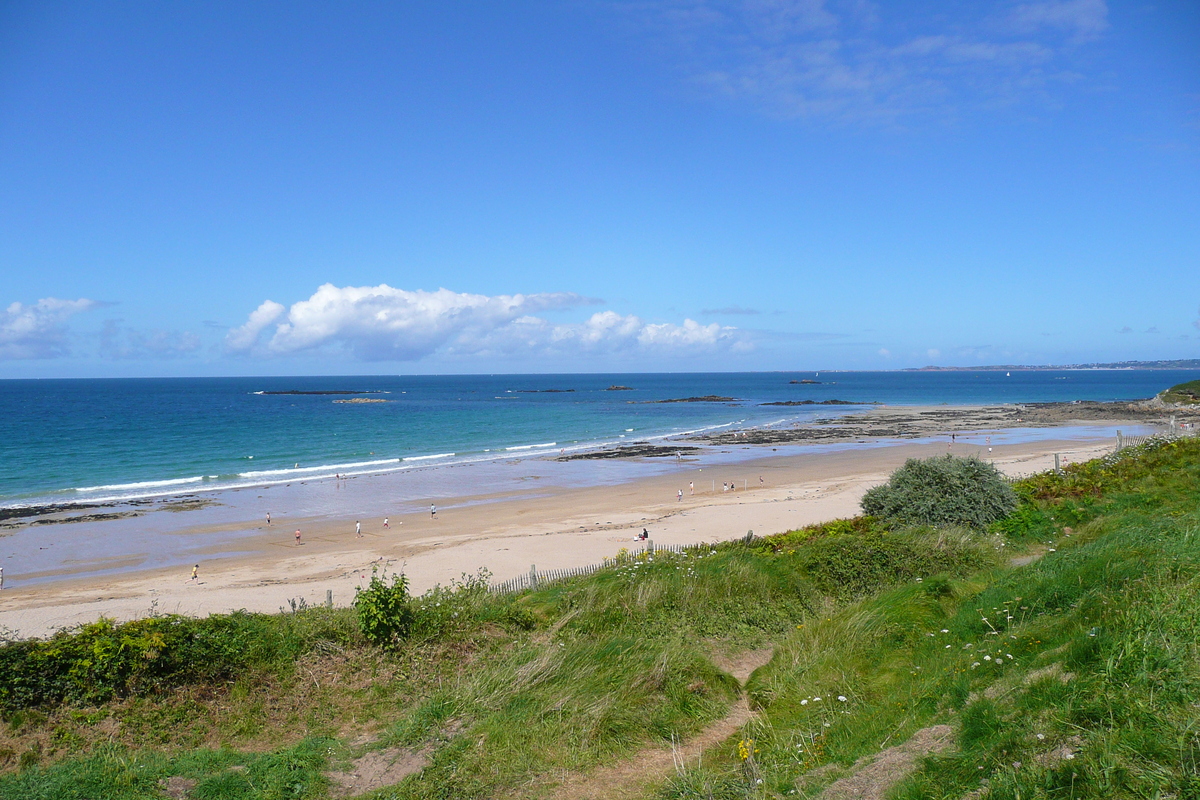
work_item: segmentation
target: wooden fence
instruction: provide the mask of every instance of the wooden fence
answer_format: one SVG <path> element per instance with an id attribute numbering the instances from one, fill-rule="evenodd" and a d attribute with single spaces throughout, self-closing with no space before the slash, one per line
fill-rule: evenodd
<path id="1" fill-rule="evenodd" d="M 1188 423 L 1181 425 L 1172 417 L 1169 427 L 1162 431 L 1150 435 L 1134 436 L 1124 436 L 1120 430 L 1116 431 L 1116 450 L 1119 451 L 1126 448 L 1139 446 L 1153 440 L 1175 439 L 1200 435 L 1200 430 L 1196 429 L 1193 422 L 1190 427 L 1185 427 Z"/>

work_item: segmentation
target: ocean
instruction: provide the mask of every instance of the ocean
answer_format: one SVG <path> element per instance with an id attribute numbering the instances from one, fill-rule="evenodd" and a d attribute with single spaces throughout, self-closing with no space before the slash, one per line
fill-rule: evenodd
<path id="1" fill-rule="evenodd" d="M 339 474 L 363 474 L 571 451 L 735 427 L 782 425 L 855 411 L 855 406 L 771 406 L 766 403 L 804 400 L 911 405 L 955 405 L 1148 398 L 1170 385 L 1200 377 L 1200 371 L 1080 370 L 1076 371 L 888 372 L 498 375 L 28 380 L 0 380 L 0 507 L 53 503 L 89 503 L 315 480 Z M 730 401 L 661 403 L 656 401 L 707 396 L 729 397 Z"/>

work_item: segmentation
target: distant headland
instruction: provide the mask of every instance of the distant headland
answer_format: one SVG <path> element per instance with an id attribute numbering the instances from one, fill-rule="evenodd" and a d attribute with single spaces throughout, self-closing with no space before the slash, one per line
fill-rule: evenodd
<path id="1" fill-rule="evenodd" d="M 1053 365 L 996 365 L 974 366 L 926 366 L 918 368 L 907 368 L 902 371 L 1024 371 L 1104 369 L 1151 370 L 1200 369 L 1200 359 L 1181 359 L 1177 360 L 1131 361 Z"/>

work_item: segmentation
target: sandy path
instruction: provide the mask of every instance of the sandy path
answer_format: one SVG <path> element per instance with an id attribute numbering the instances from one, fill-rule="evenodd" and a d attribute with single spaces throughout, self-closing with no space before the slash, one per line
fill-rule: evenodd
<path id="1" fill-rule="evenodd" d="M 528 571 L 532 564 L 543 570 L 594 564 L 633 544 L 633 536 L 647 527 L 655 544 L 687 544 L 738 538 L 749 530 L 765 535 L 857 513 L 860 496 L 909 458 L 945 454 L 945 444 L 903 444 L 787 457 L 767 457 L 717 469 L 686 461 L 678 473 L 615 486 L 569 489 L 548 486 L 539 497 L 446 505 L 435 521 L 426 513 L 393 518 L 387 531 L 378 520 L 364 521 L 362 538 L 354 537 L 354 518 L 295 520 L 266 529 L 242 544 L 243 554 L 202 562 L 199 581 L 188 581 L 188 570 L 152 571 L 79 581 L 69 579 L 0 591 L 0 630 L 28 638 L 105 617 L 126 620 L 156 612 L 201 615 L 240 608 L 273 613 L 299 597 L 311 604 L 323 603 L 329 590 L 338 606 L 348 604 L 375 564 L 406 571 L 417 593 L 486 566 L 498 582 Z M 1111 443 L 1040 442 L 995 447 L 994 462 L 1009 475 L 1026 474 L 1051 468 L 1055 451 L 1077 462 L 1108 451 Z M 292 533 L 297 525 L 304 530 L 304 544 L 296 547 Z M 737 491 L 721 492 L 721 482 L 737 482 Z"/>

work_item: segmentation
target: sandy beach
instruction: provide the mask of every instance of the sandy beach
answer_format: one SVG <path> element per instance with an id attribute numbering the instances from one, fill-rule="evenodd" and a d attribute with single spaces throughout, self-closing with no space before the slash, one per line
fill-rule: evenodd
<path id="1" fill-rule="evenodd" d="M 225 538 L 199 561 L 198 579 L 191 581 L 189 568 L 138 569 L 82 578 L 64 569 L 33 584 L 10 586 L 0 593 L 0 630 L 10 637 L 40 636 L 103 617 L 126 620 L 154 613 L 206 614 L 241 609 L 271 613 L 302 599 L 310 605 L 324 603 L 330 591 L 335 605 L 348 605 L 375 568 L 406 572 L 416 593 L 486 568 L 497 583 L 527 572 L 535 565 L 539 571 L 596 564 L 625 548 L 641 547 L 633 538 L 645 528 L 653 543 L 677 545 L 727 540 L 753 533 L 767 535 L 814 523 L 858 514 L 861 495 L 909 458 L 923 458 L 948 453 L 986 457 L 1011 477 L 1052 469 L 1056 452 L 1064 462 L 1082 461 L 1111 451 L 1115 445 L 1108 427 L 1047 429 L 1038 438 L 1007 440 L 994 414 L 981 415 L 989 422 L 951 443 L 950 436 L 932 437 L 936 430 L 971 430 L 968 417 L 948 425 L 945 408 L 930 413 L 928 426 L 908 434 L 917 440 L 889 439 L 837 449 L 807 446 L 744 445 L 732 460 L 729 448 L 658 461 L 658 472 L 596 486 L 563 486 L 544 480 L 533 489 L 460 496 L 439 503 L 436 520 L 427 508 L 390 517 L 386 530 L 381 517 L 357 518 L 354 512 L 299 518 L 278 512 L 269 527 L 264 519 L 190 526 L 169 512 L 157 511 L 143 517 L 152 525 L 170 526 L 167 537 L 211 535 L 239 528 L 235 547 Z M 876 411 L 880 430 L 894 430 L 897 413 L 913 420 L 914 409 Z M 367 492 L 384 490 L 386 476 L 359 478 Z M 361 522 L 362 537 L 355 534 L 355 522 Z M 864 435 L 859 421 L 854 436 Z"/>

